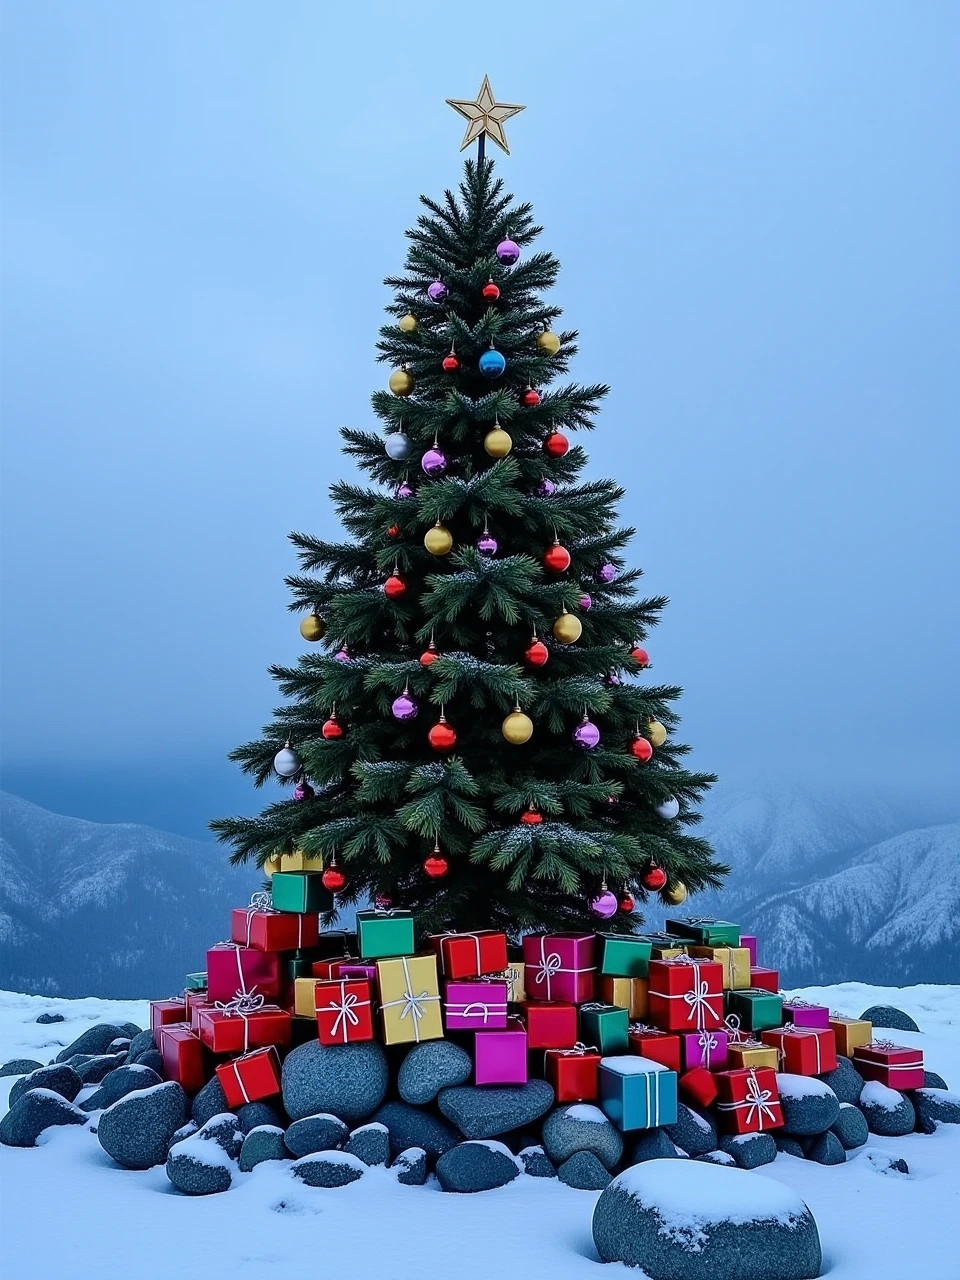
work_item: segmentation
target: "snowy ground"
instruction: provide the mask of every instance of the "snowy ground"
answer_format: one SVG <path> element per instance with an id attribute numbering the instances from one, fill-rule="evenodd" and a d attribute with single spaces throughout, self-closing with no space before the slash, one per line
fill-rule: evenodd
<path id="1" fill-rule="evenodd" d="M 424 1280 L 456 1273 L 459 1280 L 523 1277 L 527 1280 L 642 1280 L 642 1273 L 616 1264 L 603 1268 L 592 1244 L 591 1217 L 597 1195 L 526 1177 L 499 1191 L 463 1197 L 396 1185 L 386 1171 L 371 1170 L 360 1182 L 338 1190 L 307 1189 L 274 1165 L 262 1165 L 224 1194 L 193 1200 L 175 1193 L 161 1168 L 137 1174 L 116 1168 L 85 1129 L 51 1129 L 42 1149 L 0 1149 L 1 1273 L 12 1280 L 91 1280 L 119 1269 L 142 1280 L 269 1280 L 299 1276 L 342 1276 L 357 1280 Z M 834 1280 L 957 1280 L 957 1224 L 960 1208 L 960 1127 L 942 1127 L 935 1135 L 888 1139 L 873 1138 L 842 1167 L 824 1168 L 781 1155 L 759 1173 L 793 1187 L 811 1208 L 819 1224 L 825 1256 L 824 1273 Z M 896 1032 L 895 1040 L 924 1048 L 927 1065 L 960 1092 L 960 986 L 918 986 L 901 990 L 848 983 L 796 992 L 854 1017 L 872 1003 L 891 1003 L 911 1014 L 924 1031 L 919 1035 Z M 146 1002 L 70 1001 L 0 993 L 0 1061 L 22 1056 L 47 1061 L 94 1020 L 147 1022 Z M 883 1174 L 873 1160 L 882 1153 L 907 1159 L 911 1175 Z M 46 1010 L 65 1014 L 64 1023 L 37 1026 L 35 1017 Z M 0 1115 L 5 1109 L 12 1078 L 0 1079 Z"/>

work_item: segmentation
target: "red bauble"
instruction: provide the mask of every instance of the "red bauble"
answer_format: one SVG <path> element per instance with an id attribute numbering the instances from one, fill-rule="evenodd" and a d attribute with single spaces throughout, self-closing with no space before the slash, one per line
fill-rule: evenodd
<path id="1" fill-rule="evenodd" d="M 618 900 L 618 910 L 626 914 L 632 913 L 636 905 L 633 895 L 628 892 L 624 891 L 620 896 Z"/>
<path id="2" fill-rule="evenodd" d="M 500 296 L 500 290 L 492 278 L 482 287 L 482 296 L 489 301 L 496 301 Z"/>
<path id="3" fill-rule="evenodd" d="M 632 755 L 641 762 L 646 762 L 650 760 L 653 754 L 653 748 L 649 740 L 642 736 L 638 735 L 630 742 L 630 750 Z"/>
<path id="4" fill-rule="evenodd" d="M 548 571 L 558 573 L 566 571 L 570 567 L 571 559 L 570 552 L 556 541 L 543 556 L 543 564 Z"/>
<path id="5" fill-rule="evenodd" d="M 331 865 L 324 870 L 321 879 L 324 886 L 332 893 L 337 893 L 342 891 L 346 887 L 348 880 L 347 876 L 339 867 Z"/>
<path id="6" fill-rule="evenodd" d="M 444 877 L 448 874 L 449 868 L 448 860 L 436 850 L 432 854 L 425 859 L 423 863 L 423 869 L 428 878 L 433 879 L 439 879 Z"/>
<path id="7" fill-rule="evenodd" d="M 421 666 L 427 667 L 433 664 L 440 656 L 432 641 L 427 650 L 422 653 L 419 661 Z"/>
<path id="8" fill-rule="evenodd" d="M 531 387 L 529 385 L 521 395 L 520 400 L 522 405 L 526 407 L 535 407 L 539 405 L 541 401 L 541 397 L 539 393 Z"/>
<path id="9" fill-rule="evenodd" d="M 341 739 L 344 735 L 344 726 L 337 720 L 336 716 L 332 716 L 324 722 L 321 730 L 323 738 L 329 740 Z"/>
<path id="10" fill-rule="evenodd" d="M 400 526 L 396 524 L 392 524 L 387 531 L 388 537 L 394 539 L 400 536 Z"/>
<path id="11" fill-rule="evenodd" d="M 569 449 L 569 442 L 565 435 L 560 432 L 552 432 L 544 441 L 544 450 L 550 456 L 559 458 L 565 455 Z"/>
<path id="12" fill-rule="evenodd" d="M 442 366 L 445 372 L 454 372 L 459 369 L 460 363 L 455 354 L 451 351 L 442 361 Z"/>
<path id="13" fill-rule="evenodd" d="M 433 748 L 438 751 L 448 751 L 456 744 L 457 736 L 455 731 L 442 716 L 440 721 L 431 728 L 428 734 L 428 741 Z"/>
<path id="14" fill-rule="evenodd" d="M 524 656 L 526 662 L 530 665 L 536 667 L 541 667 L 546 664 L 549 658 L 549 651 L 546 645 L 536 637 L 525 651 Z"/>
<path id="15" fill-rule="evenodd" d="M 641 666 L 645 667 L 649 665 L 649 656 L 646 650 L 637 644 L 631 651 L 630 656 L 635 661 Z"/>
<path id="16" fill-rule="evenodd" d="M 401 597 L 406 592 L 407 588 L 406 584 L 402 578 L 396 574 L 392 574 L 385 582 L 383 588 L 384 592 L 389 598 L 394 599 Z"/>
<path id="17" fill-rule="evenodd" d="M 668 877 L 666 872 L 660 867 L 652 864 L 642 877 L 642 882 L 645 888 L 651 891 L 657 891 L 661 889 L 666 885 Z"/>
<path id="18" fill-rule="evenodd" d="M 520 815 L 520 822 L 527 825 L 540 825 L 543 821 L 542 815 L 537 810 L 532 807 L 527 807 L 529 808 Z"/>

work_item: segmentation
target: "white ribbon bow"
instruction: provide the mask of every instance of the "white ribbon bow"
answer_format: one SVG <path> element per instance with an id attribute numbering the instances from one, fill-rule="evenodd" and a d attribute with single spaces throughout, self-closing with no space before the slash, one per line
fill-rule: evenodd
<path id="1" fill-rule="evenodd" d="M 332 1026 L 331 1033 L 334 1037 L 342 1030 L 344 1043 L 348 1042 L 349 1026 L 359 1026 L 359 1018 L 355 1011 L 355 1007 L 360 1003 L 356 994 L 341 992 L 341 998 L 339 1003 L 335 1000 L 329 1001 L 327 1008 L 337 1014 Z"/>
<path id="2" fill-rule="evenodd" d="M 535 971 L 535 982 L 539 985 L 545 983 L 547 1000 L 551 1000 L 551 986 L 552 978 L 558 973 L 562 971 L 562 960 L 559 953 L 553 952 L 548 955 L 544 954 L 542 943 L 540 962 Z"/>
<path id="3" fill-rule="evenodd" d="M 699 1032 L 698 1041 L 698 1045 L 701 1050 L 703 1065 L 709 1069 L 710 1064 L 711 1052 L 719 1048 L 719 1043 L 714 1032 L 703 1029 Z"/>
<path id="4" fill-rule="evenodd" d="M 702 1031 L 705 1026 L 705 1011 L 713 1013 L 710 1003 L 708 984 L 706 979 L 699 980 L 695 978 L 692 989 L 683 995 L 683 1001 L 689 1005 L 689 1011 L 687 1017 L 688 1022 L 696 1017 L 697 1029 Z"/>

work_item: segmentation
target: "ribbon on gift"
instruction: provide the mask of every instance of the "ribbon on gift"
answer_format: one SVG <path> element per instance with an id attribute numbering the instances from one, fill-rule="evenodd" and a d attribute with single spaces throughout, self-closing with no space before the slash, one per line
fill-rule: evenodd
<path id="1" fill-rule="evenodd" d="M 252 924 L 254 916 L 259 913 L 273 913 L 270 896 L 263 890 L 254 892 L 251 896 L 249 904 L 246 909 L 246 947 L 251 947 Z"/>
<path id="2" fill-rule="evenodd" d="M 699 925 L 702 924 L 713 924 L 717 923 L 717 918 L 710 916 L 687 916 L 685 917 L 681 917 L 686 923 Z"/>
<path id="3" fill-rule="evenodd" d="M 858 1047 L 854 1052 L 854 1058 L 866 1051 L 895 1052 L 907 1052 L 914 1055 L 915 1061 L 904 1063 L 892 1063 L 888 1062 L 874 1063 L 875 1066 L 881 1066 L 890 1072 L 903 1071 L 915 1071 L 923 1066 L 923 1057 L 922 1050 L 896 1044 L 888 1040 L 875 1040 L 866 1045 Z"/>
<path id="4" fill-rule="evenodd" d="M 816 1047 L 816 1071 L 812 1074 L 819 1075 L 822 1070 L 822 1062 L 820 1041 L 816 1028 L 797 1027 L 791 1023 L 780 1030 L 781 1044 L 777 1050 L 781 1066 L 786 1064 L 786 1053 L 784 1045 L 786 1037 L 800 1038 L 812 1036 Z"/>
<path id="5" fill-rule="evenodd" d="M 773 1094 L 771 1090 L 761 1089 L 754 1068 L 749 1068 L 750 1074 L 747 1080 L 745 1099 L 738 1102 L 718 1103 L 718 1109 L 724 1111 L 734 1111 L 746 1109 L 746 1125 L 748 1129 L 756 1118 L 758 1132 L 764 1129 L 764 1115 L 770 1119 L 770 1127 L 776 1126 L 776 1115 L 770 1104 Z"/>
<path id="6" fill-rule="evenodd" d="M 507 1003 L 492 1003 L 475 1001 L 468 1003 L 455 1003 L 445 1002 L 444 1007 L 445 1013 L 448 1017 L 452 1015 L 467 1018 L 480 1018 L 485 1025 L 491 1016 L 505 1015 L 507 1011 Z"/>
<path id="7" fill-rule="evenodd" d="M 400 1020 L 410 1017 L 416 1042 L 420 1042 L 420 1028 L 419 1024 L 424 1015 L 424 1004 L 441 1001 L 439 994 L 432 994 L 424 990 L 418 995 L 414 994 L 407 962 L 407 956 L 397 957 L 401 960 L 404 973 L 405 991 L 403 996 L 396 1000 L 381 1003 L 381 1009 L 385 1010 L 391 1007 L 401 1006 Z"/>
<path id="8" fill-rule="evenodd" d="M 370 1000 L 360 1000 L 356 994 L 346 992 L 347 979 L 340 982 L 340 996 L 339 1003 L 335 997 L 325 1006 L 324 1011 L 330 1011 L 336 1014 L 331 1030 L 331 1035 L 336 1037 L 342 1029 L 344 1045 L 348 1042 L 350 1026 L 355 1027 L 359 1025 L 359 1018 L 355 1009 L 370 1006 Z"/>
<path id="9" fill-rule="evenodd" d="M 696 1020 L 697 1031 L 705 1030 L 705 1012 L 708 1011 L 720 1020 L 722 1016 L 719 1008 L 713 1008 L 711 1002 L 714 1001 L 722 1003 L 722 993 L 710 994 L 707 980 L 695 976 L 691 990 L 683 993 L 669 994 L 657 992 L 660 997 L 669 1000 L 683 1000 L 689 1007 L 687 1021 Z M 676 960 L 668 963 L 677 963 Z"/>
<path id="10" fill-rule="evenodd" d="M 602 1001 L 591 1001 L 580 1005 L 580 1012 L 591 1011 L 606 1011 L 618 1008 L 618 1006 L 611 1005 Z"/>
<path id="11" fill-rule="evenodd" d="M 441 939 L 441 961 L 443 958 L 443 940 L 448 939 L 452 940 L 462 938 L 467 939 L 471 939 L 474 943 L 476 955 L 476 963 L 477 975 L 479 976 L 482 968 L 481 947 L 479 933 L 463 932 L 455 931 L 446 931 L 440 935 Z"/>
<path id="12" fill-rule="evenodd" d="M 783 1002 L 783 1008 L 807 1008 L 809 1009 L 823 1007 L 814 1004 L 798 997 L 791 997 Z"/>
<path id="13" fill-rule="evenodd" d="M 255 986 L 252 992 L 238 992 L 230 1002 L 215 1002 L 214 1010 L 227 1017 L 239 1016 L 243 1020 L 244 1034 L 244 1053 L 249 1052 L 249 1020 L 252 1015 L 260 1010 L 265 1002 L 264 996 L 255 993 Z"/>
<path id="14" fill-rule="evenodd" d="M 737 1044 L 742 1044 L 749 1041 L 750 1037 L 744 1034 L 741 1028 L 741 1021 L 738 1015 L 731 1013 L 724 1019 L 724 1024 L 730 1041 Z"/>
<path id="15" fill-rule="evenodd" d="M 637 1021 L 629 1024 L 628 1030 L 628 1034 L 633 1035 L 649 1036 L 650 1035 L 661 1036 L 669 1033 L 652 1025 Z"/>
<path id="16" fill-rule="evenodd" d="M 646 1096 L 648 1128 L 659 1126 L 660 1121 L 660 1101 L 659 1080 L 662 1074 L 659 1070 L 644 1073 Z"/>
<path id="17" fill-rule="evenodd" d="M 699 1033 L 697 1043 L 701 1051 L 702 1065 L 709 1070 L 710 1064 L 711 1053 L 719 1048 L 719 1043 L 715 1034 L 711 1031 L 702 1028 Z"/>

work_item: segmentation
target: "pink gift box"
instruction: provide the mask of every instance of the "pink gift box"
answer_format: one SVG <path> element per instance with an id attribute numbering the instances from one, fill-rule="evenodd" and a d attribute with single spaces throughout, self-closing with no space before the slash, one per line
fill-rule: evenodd
<path id="1" fill-rule="evenodd" d="M 830 1012 L 828 1007 L 815 1005 L 799 999 L 783 1001 L 783 1019 L 785 1023 L 791 1023 L 795 1026 L 800 1027 L 830 1030 L 829 1018 Z"/>
<path id="2" fill-rule="evenodd" d="M 505 1029 L 477 1031 L 475 1038 L 475 1084 L 480 1085 L 507 1085 L 528 1083 L 528 1055 L 526 1031 L 518 1022 L 511 1020 Z"/>
<path id="3" fill-rule="evenodd" d="M 562 933 L 549 935 L 529 935 L 523 938 L 523 958 L 525 965 L 525 987 L 527 1000 L 560 1002 L 577 1004 L 592 1000 L 594 996 L 595 954 L 595 934 Z"/>
<path id="4" fill-rule="evenodd" d="M 739 946 L 748 950 L 750 954 L 750 967 L 757 967 L 757 940 L 756 936 L 741 934 Z"/>
<path id="5" fill-rule="evenodd" d="M 446 982 L 443 1009 L 445 1025 L 448 1030 L 462 1030 L 503 1029 L 507 1027 L 507 983 L 503 981 L 493 981 L 489 982 L 460 980 Z"/>
<path id="6" fill-rule="evenodd" d="M 684 1032 L 680 1036 L 684 1070 L 702 1067 L 711 1070 L 722 1070 L 726 1068 L 728 1052 L 728 1036 L 725 1031 L 705 1030 L 698 1032 Z"/>
<path id="7" fill-rule="evenodd" d="M 337 963 L 331 967 L 331 978 L 340 979 L 365 979 L 371 983 L 371 992 L 376 993 L 378 989 L 377 984 L 377 968 L 375 963 L 368 964 L 352 961 Z"/>
<path id="8" fill-rule="evenodd" d="M 218 1001 L 228 1002 L 240 994 L 261 995 L 267 1000 L 279 1000 L 283 994 L 284 982 L 279 953 L 262 951 L 229 943 L 220 943 L 207 951 L 208 998 L 211 1003 Z"/>

